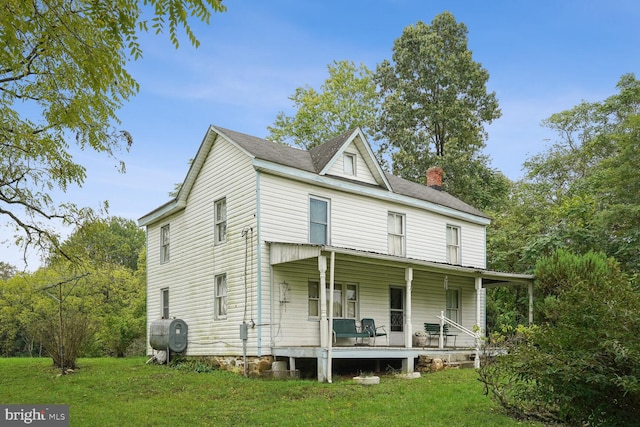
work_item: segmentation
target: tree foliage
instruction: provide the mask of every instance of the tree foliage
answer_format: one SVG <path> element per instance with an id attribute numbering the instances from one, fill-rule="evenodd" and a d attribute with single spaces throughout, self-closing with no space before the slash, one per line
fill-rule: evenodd
<path id="1" fill-rule="evenodd" d="M 68 257 L 61 256 L 58 251 L 51 256 L 47 265 L 32 273 L 17 274 L 0 284 L 0 314 L 3 320 L 0 324 L 0 354 L 9 356 L 16 355 L 50 355 L 58 366 L 63 363 L 66 368 L 73 367 L 76 357 L 83 355 L 108 355 L 121 356 L 133 353 L 137 341 L 145 335 L 145 320 L 146 258 L 143 232 L 136 227 L 132 221 L 119 218 L 112 218 L 94 223 L 87 223 L 78 229 L 61 245 Z"/>
<path id="2" fill-rule="evenodd" d="M 127 62 L 140 57 L 142 51 L 137 38 L 138 31 L 151 27 L 157 34 L 168 28 L 170 41 L 178 47 L 178 29 L 183 28 L 193 46 L 198 44 L 189 24 L 190 16 L 208 23 L 212 12 L 225 10 L 220 0 L 147 0 L 143 3 L 126 0 L 107 1 L 67 0 L 7 0 L 0 7 L 0 94 L 0 217 L 13 228 L 17 243 L 44 248 L 59 242 L 52 220 L 67 224 L 76 223 L 91 216 L 91 211 L 71 204 L 55 202 L 50 194 L 55 190 L 66 191 L 70 186 L 83 184 L 87 171 L 73 156 L 72 144 L 80 150 L 90 149 L 116 159 L 122 149 L 128 149 L 134 140 L 126 130 L 118 129 L 119 121 L 116 110 L 138 91 L 138 84 L 126 69 Z M 153 12 L 150 24 L 143 16 L 143 5 L 147 5 Z M 120 162 L 120 168 L 124 172 L 124 163 Z"/>
<path id="3" fill-rule="evenodd" d="M 480 373 L 488 392 L 513 414 L 563 422 L 572 425 L 630 425 L 634 423 L 640 410 L 640 340 L 637 335 L 640 325 L 640 295 L 616 261 L 601 253 L 592 252 L 579 256 L 561 250 L 539 260 L 536 270 L 537 284 L 546 298 L 538 300 L 538 312 L 544 315 L 536 326 L 521 329 L 507 341 L 499 340 L 497 344 L 506 354 L 487 360 Z"/>
<path id="4" fill-rule="evenodd" d="M 99 265 L 104 266 L 115 265 L 128 268 L 133 271 L 138 270 L 138 257 L 146 242 L 145 232 L 138 227 L 135 221 L 119 217 L 110 217 L 105 219 L 97 219 L 83 224 L 66 240 L 60 246 L 59 250 L 52 252 L 49 259 L 49 264 L 54 264 L 64 259 L 73 260 L 80 262 L 89 260 L 93 266 Z"/>
<path id="5" fill-rule="evenodd" d="M 308 86 L 297 88 L 289 98 L 297 109 L 295 115 L 289 117 L 283 112 L 279 112 L 273 125 L 268 127 L 270 133 L 266 138 L 276 142 L 299 146 L 305 150 L 321 144 L 349 130 L 361 127 L 367 134 L 373 127 L 377 110 L 377 99 L 376 90 L 371 71 L 364 65 L 356 66 L 353 62 L 344 60 L 335 62 L 327 66 L 329 76 L 318 91 Z"/>
<path id="6" fill-rule="evenodd" d="M 482 152 L 487 135 L 484 126 L 501 116 L 495 94 L 487 91 L 488 72 L 472 58 L 472 52 L 468 49 L 467 28 L 463 23 L 457 23 L 451 13 L 445 12 L 433 18 L 431 26 L 422 22 L 406 27 L 394 44 L 392 62 L 386 60 L 377 66 L 375 77 L 382 101 L 377 128 L 379 137 L 385 140 L 381 148 L 390 149 L 394 173 L 416 182 L 424 182 L 424 174 L 429 167 L 439 164 L 445 171 L 444 190 L 480 208 L 489 206 L 496 201 L 485 193 L 505 193 L 506 178 L 488 166 L 489 160 Z"/>
<path id="7" fill-rule="evenodd" d="M 640 237 L 637 226 L 640 216 L 640 181 L 637 156 L 640 131 L 640 83 L 632 74 L 622 76 L 618 84 L 619 93 L 599 102 L 583 102 L 569 110 L 554 114 L 544 121 L 545 125 L 557 133 L 558 138 L 546 151 L 532 157 L 525 162 L 526 178 L 514 184 L 509 201 L 489 229 L 488 244 L 491 268 L 515 271 L 531 271 L 537 258 L 550 255 L 556 249 L 563 248 L 582 254 L 595 250 L 600 250 L 617 259 L 627 272 L 640 272 Z"/>

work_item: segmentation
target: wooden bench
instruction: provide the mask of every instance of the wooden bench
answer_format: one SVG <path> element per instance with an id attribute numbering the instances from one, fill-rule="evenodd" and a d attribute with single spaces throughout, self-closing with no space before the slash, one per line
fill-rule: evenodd
<path id="1" fill-rule="evenodd" d="M 428 334 L 429 340 L 429 346 L 431 343 L 431 338 L 435 336 L 439 339 L 440 335 L 440 323 L 424 323 L 424 331 Z M 448 324 L 444 324 L 442 329 L 444 341 L 444 345 L 446 346 L 448 336 L 454 338 L 454 342 L 453 346 L 455 346 L 457 335 L 449 332 L 448 328 Z"/>
<path id="2" fill-rule="evenodd" d="M 355 338 L 357 344 L 358 337 L 361 341 L 365 338 L 370 338 L 370 334 L 367 332 L 360 332 L 357 328 L 355 319 L 333 319 L 333 338 L 334 344 L 338 338 Z"/>

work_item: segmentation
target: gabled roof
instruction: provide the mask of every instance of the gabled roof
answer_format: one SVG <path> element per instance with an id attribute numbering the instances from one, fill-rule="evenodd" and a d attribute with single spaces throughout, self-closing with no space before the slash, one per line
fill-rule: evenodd
<path id="1" fill-rule="evenodd" d="M 347 132 L 308 151 L 314 164 L 317 173 L 321 175 L 326 175 L 335 162 L 339 160 L 346 149 L 352 144 L 363 154 L 363 159 L 378 184 L 388 190 L 392 190 L 386 178 L 385 174 L 366 140 L 365 136 L 359 128 Z"/>
<path id="2" fill-rule="evenodd" d="M 347 132 L 308 151 L 277 143 L 253 136 L 220 127 L 210 126 L 200 146 L 177 196 L 172 200 L 139 219 L 139 224 L 143 226 L 184 208 L 186 204 L 187 197 L 207 157 L 210 150 L 218 136 L 226 140 L 237 147 L 252 159 L 287 167 L 317 175 L 329 176 L 327 173 L 332 165 L 339 160 L 343 152 L 350 144 L 354 144 L 363 155 L 364 160 L 375 179 L 377 184 L 372 186 L 387 192 L 416 199 L 481 218 L 488 219 L 486 214 L 449 194 L 417 183 L 412 182 L 383 171 L 364 135 L 359 128 Z M 348 179 L 350 183 L 364 187 L 371 187 L 371 184 Z M 347 178 L 335 177 L 343 180 Z"/>

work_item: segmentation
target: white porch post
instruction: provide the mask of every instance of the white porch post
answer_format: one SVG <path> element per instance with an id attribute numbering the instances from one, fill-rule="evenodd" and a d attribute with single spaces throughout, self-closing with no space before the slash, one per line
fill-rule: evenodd
<path id="1" fill-rule="evenodd" d="M 330 270 L 329 281 L 330 285 L 329 296 L 329 313 L 327 325 L 327 329 L 329 333 L 329 338 L 327 344 L 328 351 L 327 352 L 327 366 L 326 370 L 327 374 L 327 381 L 332 384 L 332 357 L 333 331 L 332 327 L 334 314 L 334 290 L 335 260 L 335 252 L 331 252 L 330 263 Z"/>
<path id="2" fill-rule="evenodd" d="M 413 271 L 412 267 L 406 267 L 405 270 L 406 291 L 405 296 L 405 311 L 404 332 L 405 348 L 412 348 L 412 313 L 411 309 L 412 305 L 412 289 Z M 410 357 L 403 360 L 403 372 L 408 373 L 414 372 L 414 367 L 413 358 Z"/>
<path id="3" fill-rule="evenodd" d="M 326 275 L 327 263 L 326 256 L 318 256 L 318 266 L 320 278 L 319 288 L 320 308 L 320 321 L 319 325 L 320 331 L 320 344 L 321 348 L 326 348 L 328 343 L 328 335 L 329 335 L 327 319 L 326 288 Z M 326 353 L 323 357 L 318 359 L 317 367 L 318 373 L 318 381 L 323 382 L 327 379 Z"/>
<path id="4" fill-rule="evenodd" d="M 481 315 L 482 313 L 482 277 L 475 277 L 476 303 L 476 324 L 479 329 L 476 333 L 475 344 L 476 350 L 476 354 L 474 360 L 474 368 L 479 369 L 480 367 L 480 349 L 481 345 L 480 338 L 484 330 L 484 323 Z"/>
<path id="5" fill-rule="evenodd" d="M 484 322 L 482 320 L 482 277 L 475 277 L 476 303 L 476 320 L 475 322 L 478 327 L 482 327 Z"/>
<path id="6" fill-rule="evenodd" d="M 404 325 L 405 337 L 405 347 L 412 348 L 412 309 L 411 311 L 412 303 L 412 287 L 413 271 L 412 267 L 406 267 L 405 270 L 406 292 L 405 299 L 405 321 Z"/>
<path id="7" fill-rule="evenodd" d="M 533 323 L 533 282 L 530 282 L 528 285 L 529 306 L 528 318 L 529 324 L 530 325 L 534 324 Z"/>

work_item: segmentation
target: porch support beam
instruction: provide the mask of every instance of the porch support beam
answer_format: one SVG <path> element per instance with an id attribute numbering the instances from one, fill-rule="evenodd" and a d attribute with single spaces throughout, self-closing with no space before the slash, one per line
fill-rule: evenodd
<path id="1" fill-rule="evenodd" d="M 334 281 L 335 271 L 335 252 L 331 252 L 330 263 L 330 268 L 329 283 L 330 287 L 329 294 L 329 305 L 328 309 L 329 313 L 327 325 L 328 332 L 330 330 L 327 346 L 327 365 L 326 370 L 328 383 L 332 383 L 332 355 L 333 333 L 332 324 L 333 326 L 334 310 L 334 293 L 335 285 Z"/>
<path id="2" fill-rule="evenodd" d="M 481 277 L 476 277 L 475 280 L 476 302 L 476 324 L 480 331 L 476 332 L 475 344 L 476 352 L 474 360 L 474 368 L 479 369 L 480 367 L 480 337 L 484 328 L 482 328 L 484 324 L 482 317 L 482 294 L 483 290 Z"/>
<path id="3" fill-rule="evenodd" d="M 475 280 L 476 302 L 476 320 L 475 322 L 478 327 L 482 327 L 484 323 L 482 317 L 482 277 L 476 277 Z"/>
<path id="4" fill-rule="evenodd" d="M 405 315 L 404 332 L 405 334 L 404 339 L 406 348 L 412 348 L 412 291 L 413 269 L 412 267 L 406 267 L 405 270 L 406 293 L 405 300 Z M 403 371 L 406 373 L 412 373 L 414 369 L 413 357 L 403 361 Z"/>
<path id="5" fill-rule="evenodd" d="M 318 258 L 318 267 L 320 279 L 319 287 L 320 307 L 320 321 L 319 323 L 321 348 L 326 348 L 328 344 L 329 335 L 327 315 L 326 275 L 327 265 L 326 256 L 319 255 Z M 323 352 L 323 357 L 318 359 L 317 367 L 318 373 L 318 382 L 325 382 L 327 378 L 327 360 L 326 353 Z"/>

